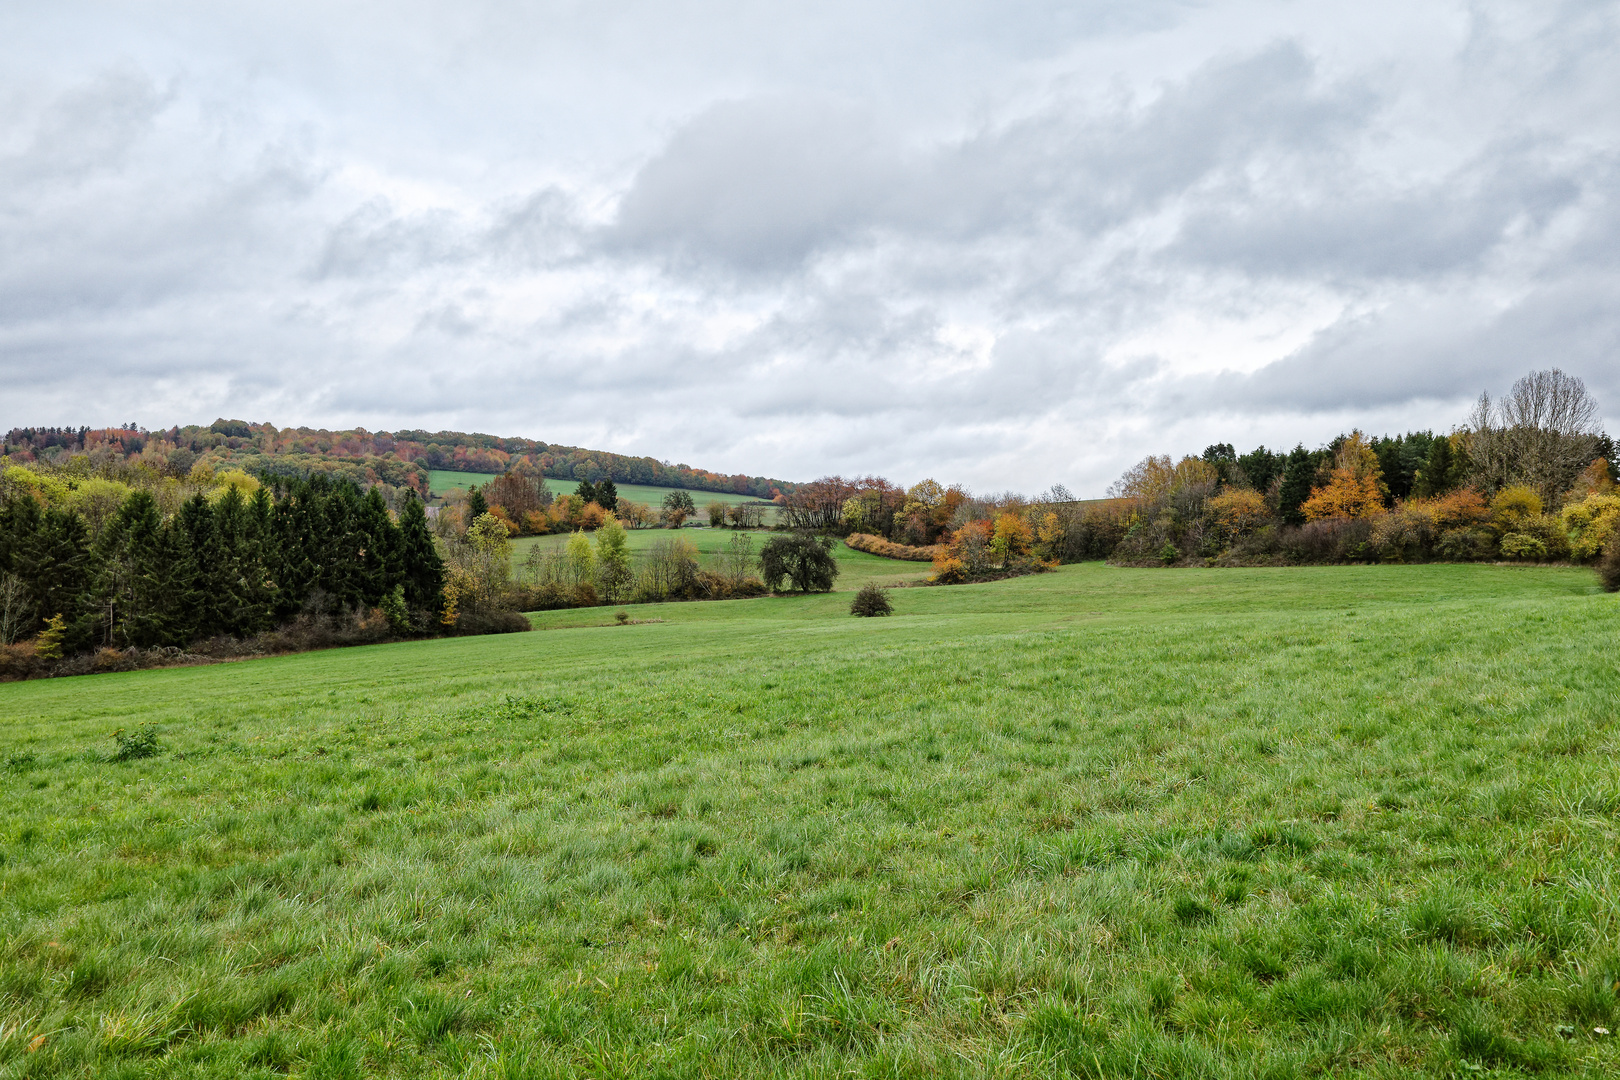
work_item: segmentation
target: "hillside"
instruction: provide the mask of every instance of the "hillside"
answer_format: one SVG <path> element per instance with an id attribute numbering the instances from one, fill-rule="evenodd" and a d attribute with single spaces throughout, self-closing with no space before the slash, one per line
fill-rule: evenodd
<path id="1" fill-rule="evenodd" d="M 444 431 L 371 432 L 361 428 L 337 431 L 220 419 L 208 426 L 188 425 L 150 431 L 134 424 L 119 428 L 12 428 L 0 446 L 0 463 L 23 463 L 79 454 L 144 463 L 169 474 L 184 475 L 197 466 L 306 476 L 316 472 L 343 474 L 363 483 L 412 488 L 426 496 L 430 470 L 497 474 L 512 470 L 533 476 L 573 481 L 611 479 L 615 482 L 771 499 L 797 489 L 795 483 L 761 476 L 728 475 L 688 465 L 557 444 L 527 438 Z"/>

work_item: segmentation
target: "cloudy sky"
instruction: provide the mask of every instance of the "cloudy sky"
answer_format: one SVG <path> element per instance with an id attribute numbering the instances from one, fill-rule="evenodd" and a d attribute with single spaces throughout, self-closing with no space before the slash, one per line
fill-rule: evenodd
<path id="1" fill-rule="evenodd" d="M 1557 366 L 1582 377 L 1620 427 L 1620 6 L 1608 2 L 1322 3 L 1107 0 L 715 2 L 108 2 L 12 0 L 0 8 L 0 425 L 207 422 L 220 415 L 292 425 L 449 428 L 507 433 L 799 480 L 838 470 L 1034 491 L 1057 481 L 1090 495 L 1147 452 L 1197 452 L 1211 441 L 1317 444 L 1345 428 L 1450 427 L 1482 389 L 1501 391 L 1529 368 Z"/>

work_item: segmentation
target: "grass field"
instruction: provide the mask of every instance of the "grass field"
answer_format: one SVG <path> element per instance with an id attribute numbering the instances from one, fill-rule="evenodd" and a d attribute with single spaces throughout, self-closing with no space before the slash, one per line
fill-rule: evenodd
<path id="1" fill-rule="evenodd" d="M 618 484 L 615 488 L 619 496 L 658 507 L 669 492 L 676 490 L 688 490 L 700 514 L 707 503 L 717 500 L 732 505 L 761 501 L 752 496 L 631 484 Z M 486 484 L 497 477 L 493 474 L 471 473 L 434 470 L 428 475 L 432 494 L 439 496 L 453 490 L 466 490 L 469 486 Z M 578 488 L 578 482 L 545 477 L 545 486 L 556 495 L 571 494 Z"/>
<path id="2" fill-rule="evenodd" d="M 840 571 L 833 588 L 837 592 L 852 592 L 871 582 L 886 585 L 921 582 L 932 574 L 931 564 L 888 559 L 852 550 L 839 541 L 832 549 Z M 711 569 L 717 567 L 714 558 L 727 550 L 735 532 L 729 528 L 683 528 L 679 533 L 664 529 L 627 530 L 627 545 L 634 559 L 659 541 L 678 537 L 693 545 L 703 557 L 703 563 Z M 568 535 L 554 534 L 542 537 L 523 537 L 512 540 L 514 568 L 521 568 L 534 547 L 558 551 L 567 543 Z M 754 555 L 775 534 L 765 530 L 749 530 L 742 534 L 751 537 Z"/>
<path id="3" fill-rule="evenodd" d="M 614 627 L 602 608 L 535 615 L 536 633 L 340 650 L 234 664 L 0 685 L 0 1076 L 1196 1077 L 1613 1075 L 1620 967 L 1620 770 L 1616 769 L 1620 608 L 1584 571 L 1463 566 L 1133 571 L 1086 565 L 991 585 L 897 590 L 892 619 L 853 620 L 843 594 L 632 608 L 665 621 Z M 162 756 L 115 763 L 113 730 L 155 722 Z"/>

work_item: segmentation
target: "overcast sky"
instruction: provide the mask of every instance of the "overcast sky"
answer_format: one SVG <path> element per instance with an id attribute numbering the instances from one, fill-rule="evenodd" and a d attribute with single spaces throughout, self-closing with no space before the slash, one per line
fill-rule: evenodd
<path id="1" fill-rule="evenodd" d="M 838 470 L 1033 492 L 1057 482 L 1094 495 L 1146 452 L 1196 453 L 1211 441 L 1313 446 L 1354 425 L 1377 432 L 1460 423 L 1472 398 L 1541 366 L 1579 374 L 1620 427 L 1620 3 L 1176 2 L 1153 0 L 658 2 L 82 3 L 12 0 L 0 7 L 0 425 L 208 422 L 220 415 L 290 425 L 479 429 L 799 480 Z"/>

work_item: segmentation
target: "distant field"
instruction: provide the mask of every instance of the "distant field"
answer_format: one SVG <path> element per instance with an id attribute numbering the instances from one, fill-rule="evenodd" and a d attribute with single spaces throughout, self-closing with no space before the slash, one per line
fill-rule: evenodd
<path id="1" fill-rule="evenodd" d="M 932 565 L 887 559 L 850 549 L 840 542 L 832 548 L 839 567 L 839 576 L 835 582 L 835 591 L 855 591 L 866 583 L 893 584 L 921 581 L 932 573 Z M 660 540 L 678 537 L 692 544 L 708 560 L 728 549 L 735 531 L 723 528 L 717 529 L 704 527 L 679 530 L 655 529 L 628 530 L 627 535 L 628 545 L 633 557 L 645 551 Z M 517 538 L 513 542 L 513 567 L 521 567 L 532 548 L 560 549 L 567 541 L 567 535 L 555 534 L 550 536 Z M 774 534 L 766 530 L 745 530 L 740 534 L 751 538 L 754 554 Z"/>
<path id="2" fill-rule="evenodd" d="M 430 489 L 437 496 L 453 490 L 465 490 L 472 485 L 482 485 L 496 478 L 494 474 L 470 473 L 436 470 L 429 473 Z M 616 489 L 620 497 L 660 507 L 668 492 L 680 489 L 629 484 L 617 484 Z M 708 502 L 717 500 L 732 505 L 761 501 L 751 496 L 688 490 L 700 512 Z M 544 484 L 555 494 L 572 494 L 577 488 L 578 482 L 545 477 Z"/>
<path id="3" fill-rule="evenodd" d="M 1581 570 L 1466 566 L 1130 571 L 1089 564 L 986 586 L 896 589 L 893 618 L 851 619 L 845 594 L 630 608 L 642 624 L 616 627 L 602 608 L 534 615 L 539 632 L 339 650 L 205 667 L 0 685 L 0 1075 L 24 1077 L 1160 1077 L 1620 1076 L 1620 979 L 1619 603 Z M 162 756 L 114 763 L 112 732 L 155 722 Z"/>

